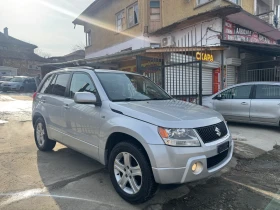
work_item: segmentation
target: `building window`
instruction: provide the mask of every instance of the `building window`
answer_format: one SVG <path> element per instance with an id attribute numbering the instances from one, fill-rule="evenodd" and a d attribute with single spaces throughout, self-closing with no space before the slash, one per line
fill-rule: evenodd
<path id="1" fill-rule="evenodd" d="M 155 21 L 159 21 L 160 19 L 160 0 L 154 1 L 151 0 L 150 3 L 150 20 Z"/>
<path id="2" fill-rule="evenodd" d="M 91 30 L 87 32 L 86 33 L 86 46 L 91 46 L 92 45 L 91 38 Z"/>
<path id="3" fill-rule="evenodd" d="M 128 7 L 127 12 L 128 16 L 127 14 L 128 18 L 128 28 L 129 28 L 139 23 L 139 14 L 138 3 L 137 3 L 133 5 L 129 7 Z"/>
<path id="4" fill-rule="evenodd" d="M 242 0 L 227 0 L 229 1 L 236 4 L 240 5 L 241 1 Z"/>
<path id="5" fill-rule="evenodd" d="M 197 5 L 201 5 L 211 1 L 213 0 L 197 0 Z"/>
<path id="6" fill-rule="evenodd" d="M 119 32 L 124 30 L 125 28 L 125 12 L 124 10 L 116 14 L 116 31 Z"/>

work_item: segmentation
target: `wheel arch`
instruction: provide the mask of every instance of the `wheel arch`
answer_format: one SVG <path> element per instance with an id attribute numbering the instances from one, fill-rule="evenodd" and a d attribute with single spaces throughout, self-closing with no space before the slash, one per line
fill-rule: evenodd
<path id="1" fill-rule="evenodd" d="M 105 164 L 106 168 L 108 166 L 108 162 L 110 154 L 112 150 L 118 143 L 123 142 L 131 143 L 132 144 L 141 150 L 142 150 L 150 165 L 152 165 L 151 163 L 151 159 L 148 154 L 146 144 L 145 146 L 136 138 L 129 134 L 122 132 L 114 132 L 109 135 L 109 136 L 106 143 L 104 156 Z"/>

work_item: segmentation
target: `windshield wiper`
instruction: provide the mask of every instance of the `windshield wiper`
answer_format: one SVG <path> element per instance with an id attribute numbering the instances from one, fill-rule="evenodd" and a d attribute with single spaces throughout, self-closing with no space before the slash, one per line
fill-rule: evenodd
<path id="1" fill-rule="evenodd" d="M 148 99 L 151 100 L 172 100 L 172 98 L 150 98 L 152 99 Z"/>

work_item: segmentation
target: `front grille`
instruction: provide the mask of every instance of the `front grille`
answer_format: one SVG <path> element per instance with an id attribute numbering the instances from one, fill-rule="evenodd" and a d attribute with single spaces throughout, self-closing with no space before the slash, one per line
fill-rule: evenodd
<path id="1" fill-rule="evenodd" d="M 223 152 L 215 156 L 208 158 L 207 159 L 207 167 L 208 169 L 213 167 L 217 165 L 223 161 L 227 156 L 229 151 L 229 150 L 230 149 L 226 150 Z"/>
<path id="2" fill-rule="evenodd" d="M 199 135 L 204 143 L 207 143 L 215 141 L 227 135 L 227 130 L 226 126 L 224 122 L 221 122 L 217 124 L 204 127 L 196 128 L 196 130 Z"/>

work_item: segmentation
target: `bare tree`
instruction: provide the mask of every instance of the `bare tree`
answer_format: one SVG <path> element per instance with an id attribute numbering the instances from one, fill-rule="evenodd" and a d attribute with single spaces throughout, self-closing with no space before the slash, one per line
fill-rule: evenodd
<path id="1" fill-rule="evenodd" d="M 39 48 L 37 48 L 37 50 L 36 48 L 34 52 L 38 55 L 44 58 L 48 58 L 52 57 L 50 53 L 47 53 L 43 51 Z"/>
<path id="2" fill-rule="evenodd" d="M 85 46 L 86 47 L 84 43 L 80 42 L 82 43 L 77 44 L 72 47 L 72 51 L 83 50 L 85 50 Z"/>

